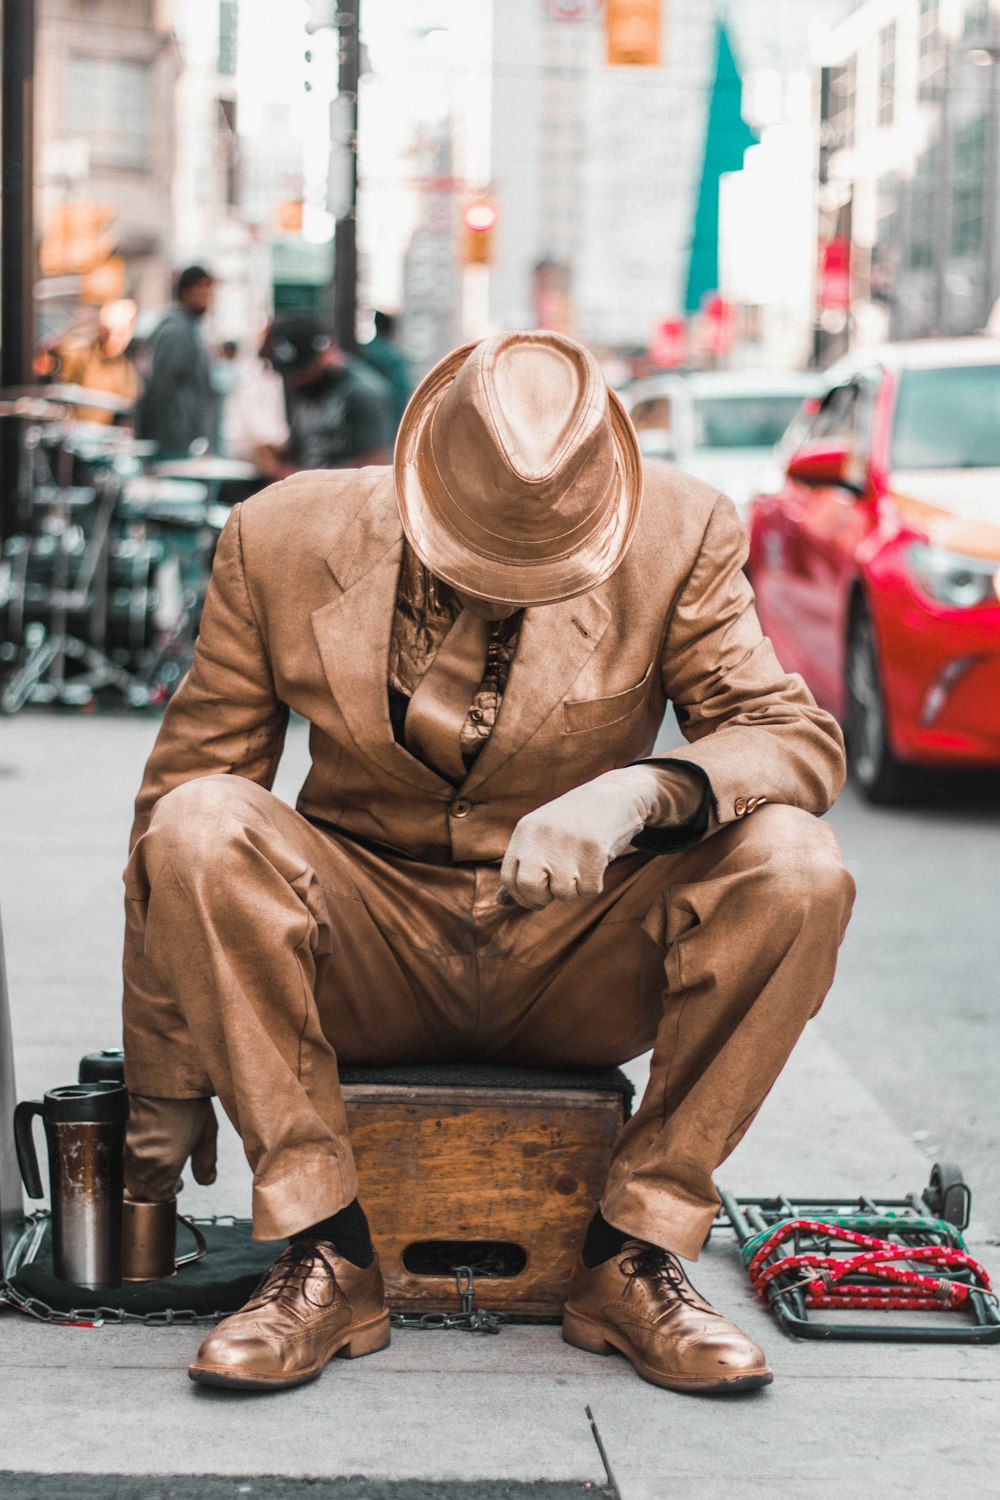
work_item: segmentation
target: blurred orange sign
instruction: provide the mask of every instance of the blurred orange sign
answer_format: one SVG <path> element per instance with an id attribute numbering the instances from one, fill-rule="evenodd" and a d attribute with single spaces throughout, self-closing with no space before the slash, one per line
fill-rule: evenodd
<path id="1" fill-rule="evenodd" d="M 661 0 L 606 0 L 606 58 L 609 65 L 658 66 L 662 63 L 661 35 L 662 31 L 661 17 L 662 7 Z"/>
<path id="2" fill-rule="evenodd" d="M 284 232 L 295 233 L 301 233 L 303 226 L 303 200 L 299 199 L 285 201 L 279 204 L 276 215 L 277 227 Z"/>
<path id="3" fill-rule="evenodd" d="M 116 236 L 106 231 L 118 212 L 113 206 L 89 202 L 59 204 L 52 215 L 40 247 L 40 267 L 44 276 L 83 274 L 107 261 L 116 247 Z"/>

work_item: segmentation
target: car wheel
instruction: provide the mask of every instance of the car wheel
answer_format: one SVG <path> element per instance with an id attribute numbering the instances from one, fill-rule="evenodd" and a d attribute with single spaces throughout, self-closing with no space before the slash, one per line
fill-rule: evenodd
<path id="1" fill-rule="evenodd" d="M 873 803 L 887 804 L 905 800 L 912 790 L 911 771 L 893 756 L 888 739 L 885 701 L 879 669 L 872 621 L 867 609 L 862 605 L 855 609 L 850 630 L 846 666 L 846 716 L 845 735 L 850 775 L 865 799 Z"/>

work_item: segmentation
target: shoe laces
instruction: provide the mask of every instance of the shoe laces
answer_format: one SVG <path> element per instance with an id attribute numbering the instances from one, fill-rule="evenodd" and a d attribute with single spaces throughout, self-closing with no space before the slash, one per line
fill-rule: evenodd
<path id="1" fill-rule="evenodd" d="M 279 1301 L 287 1294 L 299 1292 L 310 1306 L 320 1309 L 332 1305 L 339 1289 L 334 1265 L 322 1243 L 315 1240 L 304 1239 L 293 1241 L 265 1275 L 247 1305 L 247 1309 Z M 319 1300 L 310 1294 L 309 1279 L 312 1273 L 322 1267 L 329 1278 L 330 1295 Z"/>
<path id="2" fill-rule="evenodd" d="M 640 1249 L 623 1258 L 620 1262 L 621 1268 L 628 1278 L 627 1291 L 638 1280 L 648 1280 L 670 1291 L 688 1305 L 700 1311 L 704 1310 L 702 1301 L 691 1285 L 676 1255 L 654 1245 L 645 1245 Z"/>

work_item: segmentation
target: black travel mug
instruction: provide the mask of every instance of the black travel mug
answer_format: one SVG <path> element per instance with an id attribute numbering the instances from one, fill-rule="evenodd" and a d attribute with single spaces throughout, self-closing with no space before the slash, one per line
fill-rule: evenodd
<path id="1" fill-rule="evenodd" d="M 90 1289 L 119 1286 L 122 1279 L 122 1215 L 125 1126 L 128 1114 L 128 1095 L 124 1086 L 109 1080 L 56 1088 L 46 1092 L 43 1101 L 20 1102 L 15 1109 L 15 1142 L 20 1170 L 28 1195 L 35 1200 L 44 1196 L 32 1132 L 33 1117 L 37 1115 L 43 1119 L 48 1147 L 54 1272 L 59 1279 Z"/>

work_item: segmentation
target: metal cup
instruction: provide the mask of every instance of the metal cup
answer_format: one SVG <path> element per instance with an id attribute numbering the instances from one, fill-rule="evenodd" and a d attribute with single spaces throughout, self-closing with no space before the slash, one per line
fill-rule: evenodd
<path id="1" fill-rule="evenodd" d="M 121 1279 L 121 1239 L 125 1124 L 128 1113 L 128 1093 L 122 1084 L 105 1081 L 58 1087 L 45 1093 L 43 1101 L 20 1102 L 15 1108 L 14 1122 L 18 1163 L 28 1195 L 35 1200 L 44 1196 L 32 1131 L 33 1117 L 43 1118 L 48 1149 L 54 1273 L 60 1279 L 90 1289 L 119 1286 Z"/>
<path id="2" fill-rule="evenodd" d="M 203 1235 L 195 1224 L 177 1212 L 176 1198 L 161 1202 L 134 1199 L 126 1194 L 123 1201 L 122 1237 L 123 1247 L 122 1280 L 126 1282 L 142 1282 L 172 1277 L 181 1266 L 200 1260 L 206 1252 L 206 1243 Z M 194 1235 L 196 1249 L 176 1259 L 176 1228 L 179 1221 Z"/>

